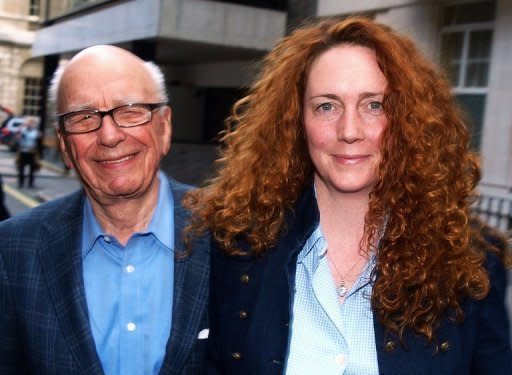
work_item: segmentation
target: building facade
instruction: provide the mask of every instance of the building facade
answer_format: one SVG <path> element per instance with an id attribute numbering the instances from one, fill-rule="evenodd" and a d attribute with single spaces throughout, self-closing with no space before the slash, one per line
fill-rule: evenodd
<path id="1" fill-rule="evenodd" d="M 22 1 L 0 0 L 0 105 L 18 115 L 40 115 L 42 76 L 43 78 L 43 58 L 33 58 L 31 50 L 35 32 L 40 26 L 40 17 L 41 11 L 39 1 Z M 0 111 L 0 123 L 6 116 L 6 112 Z"/>

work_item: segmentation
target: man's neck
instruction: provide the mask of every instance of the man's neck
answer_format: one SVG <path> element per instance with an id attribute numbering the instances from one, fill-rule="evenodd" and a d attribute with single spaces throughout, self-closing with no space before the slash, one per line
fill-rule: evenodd
<path id="1" fill-rule="evenodd" d="M 153 216 L 158 201 L 159 183 L 155 183 L 145 195 L 134 198 L 118 198 L 105 202 L 100 202 L 94 199 L 90 199 L 93 212 L 99 224 L 104 232 L 114 236 L 124 246 L 134 233 L 144 231 L 149 225 Z"/>

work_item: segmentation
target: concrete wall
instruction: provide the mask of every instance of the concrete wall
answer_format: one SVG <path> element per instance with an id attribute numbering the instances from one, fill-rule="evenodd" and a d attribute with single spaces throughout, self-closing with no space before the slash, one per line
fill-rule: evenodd
<path id="1" fill-rule="evenodd" d="M 41 77 L 40 70 L 37 66 L 33 66 L 34 69 L 21 73 L 23 68 L 31 57 L 31 47 L 34 37 L 33 29 L 37 26 L 38 17 L 28 15 L 28 1 L 0 0 L 0 104 L 18 113 L 22 110 L 23 96 L 23 77 L 28 76 Z M 42 62 L 32 62 L 36 65 Z M 0 120 L 4 119 L 0 115 Z"/>
<path id="2" fill-rule="evenodd" d="M 399 32 L 411 38 L 426 57 L 431 60 L 435 60 L 437 56 L 437 45 L 438 35 L 437 22 L 438 6 L 430 2 L 416 3 L 406 7 L 397 7 L 378 12 L 375 19 L 379 22 L 389 25 Z"/>
<path id="3" fill-rule="evenodd" d="M 363 12 L 368 12 L 374 14 L 377 21 L 390 25 L 395 29 L 414 40 L 418 47 L 428 58 L 433 59 L 437 57 L 436 49 L 437 45 L 437 21 L 439 6 L 437 2 L 421 0 L 371 0 L 349 1 L 325 0 L 318 0 L 317 16 L 346 15 Z"/>
<path id="4" fill-rule="evenodd" d="M 409 5 L 421 2 L 431 2 L 433 1 L 403 0 L 363 0 L 351 1 L 329 0 L 318 0 L 317 13 L 318 16 L 325 16 L 339 13 L 340 14 L 344 14 L 356 12 L 361 12 L 374 11 L 387 8 Z"/>
<path id="5" fill-rule="evenodd" d="M 116 3 L 109 7 L 60 22 L 39 31 L 34 42 L 33 52 L 35 56 L 59 53 L 76 50 L 95 44 L 114 44 L 157 37 L 237 47 L 260 49 L 264 50 L 269 48 L 274 44 L 276 39 L 283 35 L 285 28 L 285 13 L 271 10 L 205 0 L 132 0 Z"/>
<path id="6" fill-rule="evenodd" d="M 170 0 L 161 2 L 161 14 L 167 15 L 160 24 L 159 36 L 222 45 L 266 50 L 272 47 L 277 39 L 284 34 L 286 14 L 283 12 L 234 4 L 200 0 Z"/>
<path id="7" fill-rule="evenodd" d="M 0 44 L 0 104 L 11 109 L 17 114 L 21 109 L 22 99 L 22 87 L 23 81 L 20 75 L 20 70 L 24 63 L 30 56 L 30 48 L 10 45 L 4 45 Z"/>
<path id="8" fill-rule="evenodd" d="M 511 194 L 512 184 L 512 107 L 511 103 L 512 93 L 512 2 L 508 0 L 498 0 L 495 25 L 494 39 L 491 60 L 489 83 L 489 90 L 484 120 L 482 149 L 483 161 L 483 176 L 482 185 L 488 190 L 492 189 L 499 190 L 504 194 Z"/>
<path id="9" fill-rule="evenodd" d="M 36 34 L 33 49 L 34 56 L 41 56 L 79 50 L 86 47 L 97 44 L 112 44 L 153 37 L 157 35 L 159 16 L 159 0 L 133 0 L 114 4 L 110 7 L 63 21 L 42 29 Z"/>

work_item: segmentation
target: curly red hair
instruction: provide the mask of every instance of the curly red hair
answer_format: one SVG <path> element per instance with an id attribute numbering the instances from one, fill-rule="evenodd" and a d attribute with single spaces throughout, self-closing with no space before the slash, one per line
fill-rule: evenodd
<path id="1" fill-rule="evenodd" d="M 465 297 L 480 299 L 489 291 L 489 278 L 483 266 L 485 252 L 481 247 L 472 245 L 475 232 L 470 225 L 470 209 L 480 175 L 478 158 L 469 149 L 469 135 L 453 97 L 449 83 L 418 51 L 412 42 L 386 26 L 361 17 L 328 18 L 300 28 L 279 42 L 263 61 L 261 72 L 247 95 L 235 104 L 224 135 L 217 177 L 187 196 L 186 204 L 193 212 L 192 233 L 208 230 L 228 254 L 238 254 L 237 240 L 244 237 L 254 253 L 262 254 L 272 246 L 283 229 L 285 215 L 293 206 L 305 184 L 311 181 L 313 166 L 307 151 L 302 118 L 303 95 L 309 67 L 318 56 L 334 46 L 344 43 L 365 46 L 375 50 L 378 63 L 388 82 L 388 89 L 383 102 L 389 124 L 382 136 L 382 159 L 378 173 L 378 182 L 371 194 L 365 224 L 367 243 L 374 243 L 385 221 L 386 225 L 377 254 L 376 278 L 372 294 L 372 307 L 384 325 L 402 336 L 407 328 L 432 340 L 441 315 L 449 311 L 457 318 L 462 318 L 461 300 Z"/>

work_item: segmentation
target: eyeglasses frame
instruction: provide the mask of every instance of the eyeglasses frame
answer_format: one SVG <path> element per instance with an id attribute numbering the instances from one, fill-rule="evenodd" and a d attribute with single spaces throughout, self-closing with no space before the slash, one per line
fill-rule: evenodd
<path id="1" fill-rule="evenodd" d="M 84 134 L 96 131 L 102 127 L 103 123 L 103 119 L 107 114 L 111 117 L 113 122 L 120 128 L 130 128 L 144 125 L 152 120 L 152 112 L 156 109 L 168 105 L 168 102 L 160 102 L 156 103 L 130 103 L 121 105 L 113 108 L 107 111 L 93 110 L 83 110 L 66 112 L 66 113 L 57 114 L 57 119 L 58 125 L 62 132 L 66 134 Z M 131 126 L 120 125 L 114 120 L 113 113 L 121 108 L 125 107 L 136 106 L 134 105 L 145 106 L 150 109 L 151 116 L 149 120 L 140 124 L 135 125 Z M 69 131 L 65 128 L 64 121 L 64 117 L 75 113 L 79 113 L 81 112 L 93 114 L 98 114 L 102 117 L 98 127 L 94 129 L 83 132 L 77 132 Z"/>

